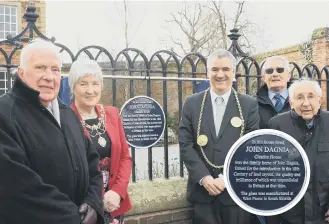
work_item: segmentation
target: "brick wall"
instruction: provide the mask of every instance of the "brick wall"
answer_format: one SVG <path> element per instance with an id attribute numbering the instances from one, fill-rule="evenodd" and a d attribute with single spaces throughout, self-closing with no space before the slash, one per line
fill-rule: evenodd
<path id="1" fill-rule="evenodd" d="M 173 116 L 177 112 L 179 108 L 178 101 L 178 81 L 166 81 L 167 95 L 167 106 L 168 114 Z M 116 79 L 116 107 L 120 109 L 126 100 L 130 99 L 130 80 L 124 79 Z M 162 107 L 164 106 L 163 97 L 164 86 L 164 82 L 160 80 L 151 80 L 151 97 L 155 99 Z M 104 88 L 102 94 L 101 103 L 105 105 L 112 105 L 113 101 L 113 88 L 112 90 L 113 81 L 110 79 L 104 79 Z M 143 80 L 133 80 L 134 88 L 133 90 L 134 96 L 147 94 L 147 81 Z M 192 89 L 193 86 L 191 81 L 182 81 L 182 89 L 183 103 L 185 98 L 193 93 Z M 177 71 L 176 65 L 170 64 L 167 69 L 167 71 Z M 183 67 L 183 71 L 187 72 L 191 72 L 190 66 L 186 65 Z M 205 72 L 205 66 L 198 66 L 198 71 Z M 162 77 L 162 73 L 152 73 L 151 76 L 153 77 L 158 76 Z M 120 72 L 116 72 L 115 75 L 129 75 L 129 73 Z M 161 70 L 161 66 L 157 65 L 152 68 L 152 70 Z M 169 74 L 168 72 L 167 77 L 178 77 L 178 74 Z M 131 76 L 138 76 L 142 75 L 138 72 L 136 72 L 131 74 Z M 193 75 L 182 75 L 181 77 L 191 78 Z M 198 75 L 195 77 L 205 78 L 205 75 Z M 113 73 L 108 73 L 104 72 L 104 74 L 113 75 Z"/>
<path id="2" fill-rule="evenodd" d="M 21 15 L 23 16 L 30 1 L 31 2 L 35 3 L 36 8 L 36 12 L 39 16 L 35 24 L 36 24 L 37 27 L 45 36 L 46 32 L 46 4 L 45 0 L 21 0 Z M 27 24 L 27 23 L 23 17 L 22 19 L 22 28 L 25 28 Z"/>
<path id="3" fill-rule="evenodd" d="M 26 26 L 27 24 L 26 20 L 23 17 L 27 7 L 28 3 L 31 2 L 35 3 L 36 8 L 36 12 L 39 14 L 39 18 L 37 19 L 36 24 L 37 28 L 44 34 L 46 33 L 46 11 L 45 0 L 12 0 L 10 1 L 2 1 L 1 0 L 0 5 L 5 5 L 16 6 L 18 10 L 17 12 L 18 16 L 18 32 L 17 34 L 21 33 Z M 11 46 L 7 45 L 0 45 L 0 48 L 4 49 L 8 55 L 9 55 L 12 50 L 15 49 Z M 20 51 L 17 51 L 14 55 L 13 57 L 12 64 L 19 64 L 19 59 Z M 0 54 L 0 64 L 5 64 L 5 62 L 4 58 L 2 54 Z M 25 37 L 28 37 L 28 31 L 25 35 Z M 36 33 L 34 37 L 37 37 Z"/>
<path id="4" fill-rule="evenodd" d="M 290 46 L 286 48 L 279 49 L 274 51 L 257 54 L 258 55 L 252 56 L 258 61 L 256 62 L 260 63 L 267 58 L 272 56 L 279 55 L 285 56 L 289 61 L 296 62 L 297 64 L 301 64 L 303 65 L 307 64 L 307 62 L 304 55 L 300 50 L 300 44 L 298 44 L 296 45 Z"/>
<path id="5" fill-rule="evenodd" d="M 306 65 L 310 63 L 314 63 L 320 70 L 326 65 L 329 65 L 329 41 L 328 43 L 329 35 L 329 28 L 320 28 L 314 30 L 312 34 L 312 38 L 310 41 L 273 51 L 260 54 L 254 56 L 258 63 L 261 63 L 265 58 L 276 55 L 281 55 L 286 57 L 290 62 L 294 62 L 298 64 L 301 69 Z M 327 85 L 324 80 L 321 85 L 323 92 L 322 108 L 327 110 Z M 324 71 L 321 75 L 322 79 L 327 79 Z M 305 45 L 308 52 L 303 51 Z"/>

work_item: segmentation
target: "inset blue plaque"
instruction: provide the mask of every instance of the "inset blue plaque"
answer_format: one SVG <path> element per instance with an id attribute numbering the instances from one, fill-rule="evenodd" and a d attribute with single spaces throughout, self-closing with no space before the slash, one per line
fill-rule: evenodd
<path id="1" fill-rule="evenodd" d="M 133 147 L 140 148 L 146 148 L 151 147 L 157 143 L 161 138 L 164 132 L 165 126 L 165 115 L 163 110 L 159 103 L 153 99 L 149 97 L 145 96 L 137 96 L 130 99 L 122 106 L 120 114 L 122 119 L 123 126 L 128 144 Z"/>
<path id="2" fill-rule="evenodd" d="M 310 178 L 310 167 L 308 158 L 302 146 L 293 138 L 289 135 L 280 131 L 267 129 L 253 131 L 247 134 L 237 140 L 228 153 L 224 165 L 224 178 L 225 186 L 233 200 L 243 209 L 254 214 L 264 216 L 271 216 L 283 213 L 295 206 L 303 197 L 307 189 Z"/>

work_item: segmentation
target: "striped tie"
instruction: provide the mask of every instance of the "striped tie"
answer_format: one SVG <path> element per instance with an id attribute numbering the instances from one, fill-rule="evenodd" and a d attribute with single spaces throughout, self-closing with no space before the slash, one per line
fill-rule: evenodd
<path id="1" fill-rule="evenodd" d="M 282 99 L 281 101 L 281 96 L 280 94 L 276 94 L 274 97 L 275 100 L 276 98 L 275 108 L 276 112 L 280 112 L 283 106 Z"/>

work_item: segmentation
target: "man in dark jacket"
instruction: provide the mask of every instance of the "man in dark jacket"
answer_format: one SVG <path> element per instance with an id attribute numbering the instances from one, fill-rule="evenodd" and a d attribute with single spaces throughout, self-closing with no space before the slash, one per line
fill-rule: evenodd
<path id="1" fill-rule="evenodd" d="M 236 64 L 236 60 L 230 52 L 223 50 L 217 50 L 208 57 L 207 64 L 207 69 L 211 87 L 203 92 L 191 95 L 185 101 L 182 111 L 182 115 L 179 128 L 179 142 L 182 158 L 189 172 L 187 190 L 187 200 L 194 204 L 194 224 L 250 224 L 257 220 L 253 219 L 252 215 L 242 209 L 233 201 L 225 187 L 222 172 L 223 165 L 227 154 L 232 145 L 244 134 L 258 129 L 259 121 L 257 110 L 257 103 L 255 99 L 247 95 L 238 93 L 232 88 L 233 79 L 235 74 Z"/>
<path id="2" fill-rule="evenodd" d="M 262 71 L 262 78 L 265 84 L 257 91 L 256 97 L 258 102 L 260 121 L 260 129 L 264 128 L 267 122 L 273 117 L 280 113 L 291 110 L 290 109 L 289 99 L 288 95 L 287 84 L 291 76 L 289 70 L 289 63 L 284 57 L 280 56 L 274 56 L 266 59 L 263 66 Z"/>
<path id="3" fill-rule="evenodd" d="M 284 213 L 277 216 L 267 217 L 268 224 L 324 224 L 329 221 L 328 205 L 329 201 L 329 133 L 328 129 L 329 125 L 329 113 L 320 109 L 321 101 L 322 91 L 319 85 L 316 81 L 306 80 L 301 80 L 292 84 L 289 88 L 289 93 L 292 110 L 281 114 L 271 119 L 268 123 L 267 127 L 285 132 L 297 140 L 303 147 L 309 159 L 311 171 L 311 177 L 307 191 L 302 199 L 295 207 Z"/>
<path id="4" fill-rule="evenodd" d="M 88 139 L 84 135 L 80 122 L 72 110 L 60 102 L 57 98 L 61 76 L 61 61 L 54 44 L 41 40 L 37 40 L 24 48 L 21 53 L 20 65 L 18 69 L 18 74 L 13 87 L 8 93 L 0 97 L 0 223 L 11 224 L 21 223 L 32 224 L 100 224 L 104 223 L 103 217 L 102 190 L 102 177 L 98 169 L 99 156 Z"/>

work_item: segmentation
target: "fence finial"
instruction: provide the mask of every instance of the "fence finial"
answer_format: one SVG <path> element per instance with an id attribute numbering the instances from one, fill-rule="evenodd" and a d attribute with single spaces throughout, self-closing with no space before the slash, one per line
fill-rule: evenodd
<path id="1" fill-rule="evenodd" d="M 238 43 L 238 40 L 241 35 L 241 34 L 237 33 L 239 32 L 239 30 L 238 28 L 234 28 L 229 31 L 232 32 L 228 35 L 227 35 L 230 39 L 232 41 L 231 45 L 228 50 L 229 51 L 233 54 L 233 56 L 237 58 L 238 57 L 244 57 L 248 56 L 241 48 Z"/>
<path id="2" fill-rule="evenodd" d="M 27 7 L 26 11 L 23 17 L 28 23 L 30 22 L 35 23 L 37 19 L 39 16 L 37 12 L 36 13 L 36 9 L 35 4 L 30 2 Z"/>

